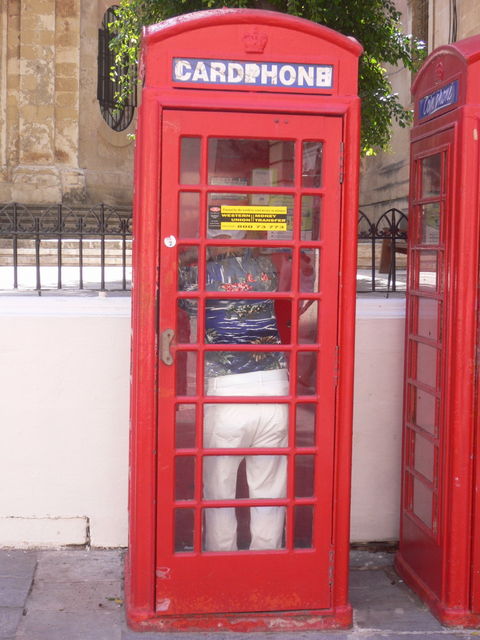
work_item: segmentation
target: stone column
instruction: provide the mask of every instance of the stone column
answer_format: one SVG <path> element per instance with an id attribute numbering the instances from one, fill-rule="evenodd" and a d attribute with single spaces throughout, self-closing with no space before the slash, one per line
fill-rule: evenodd
<path id="1" fill-rule="evenodd" d="M 50 203 L 82 200 L 84 196 L 83 172 L 78 168 L 78 103 L 79 81 L 79 36 L 80 0 L 20 0 L 20 79 L 18 93 L 19 131 L 19 165 L 13 169 L 13 200 L 26 203 Z"/>
<path id="2" fill-rule="evenodd" d="M 18 97 L 19 75 L 19 38 L 20 0 L 0 0 L 0 202 L 7 202 L 12 199 L 11 186 L 11 167 L 18 165 Z"/>
<path id="3" fill-rule="evenodd" d="M 65 202 L 81 202 L 85 200 L 86 195 L 84 171 L 79 168 L 79 112 L 80 68 L 80 21 L 81 11 L 80 0 L 56 0 L 56 30 L 55 47 L 56 53 L 55 122 L 56 126 L 55 131 L 54 149 L 56 163 L 60 170 L 63 198 Z"/>

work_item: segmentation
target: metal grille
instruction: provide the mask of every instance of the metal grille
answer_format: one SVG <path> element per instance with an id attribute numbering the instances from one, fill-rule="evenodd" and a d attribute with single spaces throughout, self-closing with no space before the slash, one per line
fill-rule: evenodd
<path id="1" fill-rule="evenodd" d="M 64 205 L 40 206 L 11 203 L 0 206 L 0 291 L 46 291 L 50 290 L 81 291 L 129 291 L 131 284 L 131 209 L 127 207 L 114 207 L 103 205 L 70 208 Z M 405 291 L 406 278 L 406 259 L 407 217 L 403 212 L 393 208 L 385 212 L 376 222 L 372 222 L 363 211 L 359 212 L 357 291 L 361 293 Z"/>
<path id="2" fill-rule="evenodd" d="M 131 208 L 113 207 L 102 204 L 90 208 L 84 207 L 71 208 L 60 204 L 47 207 L 10 203 L 0 207 L 0 291 L 35 291 L 39 293 L 50 290 L 85 291 L 129 291 L 131 284 Z"/>
<path id="3" fill-rule="evenodd" d="M 97 96 L 103 118 L 114 131 L 121 131 L 127 128 L 132 120 L 137 102 L 136 87 L 136 70 L 127 65 L 119 68 L 115 60 L 115 55 L 109 46 L 115 34 L 112 26 L 116 19 L 115 12 L 116 4 L 105 12 L 101 27 L 99 31 L 98 48 L 98 65 Z M 116 96 L 120 89 L 119 80 L 111 77 L 111 72 L 114 67 L 121 75 L 125 76 L 130 84 L 130 92 L 121 108 L 116 105 Z"/>
<path id="4" fill-rule="evenodd" d="M 406 290 L 406 262 L 408 218 L 403 212 L 395 208 L 391 208 L 385 212 L 375 221 L 371 221 L 363 211 L 359 211 L 357 289 L 358 293 L 380 291 L 393 292 Z M 399 257 L 401 257 L 403 264 L 399 265 Z"/>

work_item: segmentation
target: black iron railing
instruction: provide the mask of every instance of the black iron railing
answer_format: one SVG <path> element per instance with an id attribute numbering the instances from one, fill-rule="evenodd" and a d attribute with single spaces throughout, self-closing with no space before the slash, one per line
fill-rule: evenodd
<path id="1" fill-rule="evenodd" d="M 403 212 L 395 208 L 391 208 L 386 211 L 376 220 L 372 221 L 363 211 L 359 210 L 358 233 L 358 254 L 357 289 L 359 293 L 380 291 L 393 292 L 406 290 L 406 259 L 408 218 Z"/>
<path id="2" fill-rule="evenodd" d="M 56 290 L 69 292 L 102 291 L 127 292 L 131 287 L 131 240 L 132 228 L 131 209 L 127 207 L 115 207 L 102 204 L 91 207 L 72 207 L 64 205 L 40 206 L 11 203 L 0 206 L 0 291 L 35 291 L 39 293 Z M 357 289 L 359 293 L 405 290 L 406 274 L 405 260 L 407 229 L 407 218 L 403 212 L 392 207 L 375 221 L 371 221 L 363 211 L 359 212 Z"/>
<path id="3" fill-rule="evenodd" d="M 54 289 L 61 290 L 128 291 L 131 281 L 131 209 L 127 207 L 113 207 L 102 204 L 91 207 L 70 207 L 61 204 L 47 207 L 10 203 L 0 207 L 0 290 L 34 290 L 39 292 Z"/>

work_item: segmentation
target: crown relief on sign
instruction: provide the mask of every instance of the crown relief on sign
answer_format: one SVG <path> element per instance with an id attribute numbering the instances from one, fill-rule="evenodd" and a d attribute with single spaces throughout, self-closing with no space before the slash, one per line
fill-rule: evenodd
<path id="1" fill-rule="evenodd" d="M 250 53 L 263 53 L 263 52 L 268 41 L 268 35 L 264 32 L 260 32 L 256 27 L 243 36 L 243 40 L 245 52 Z"/>

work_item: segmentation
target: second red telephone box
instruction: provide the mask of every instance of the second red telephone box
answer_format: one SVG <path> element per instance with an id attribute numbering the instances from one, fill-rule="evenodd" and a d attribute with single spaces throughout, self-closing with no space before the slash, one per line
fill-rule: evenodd
<path id="1" fill-rule="evenodd" d="M 348 596 L 349 507 L 359 123 L 357 64 L 361 49 L 357 42 L 316 24 L 279 13 L 244 10 L 219 10 L 188 15 L 145 29 L 143 59 L 145 78 L 137 137 L 134 249 L 130 543 L 127 574 L 128 619 L 137 629 L 300 629 L 347 626 L 352 622 Z"/>
<path id="2" fill-rule="evenodd" d="M 480 36 L 438 48 L 425 62 L 414 83 L 415 121 L 412 132 L 409 228 L 409 269 L 407 313 L 402 510 L 400 548 L 396 561 L 399 572 L 426 601 L 442 622 L 449 625 L 476 626 L 480 625 L 480 492 L 478 390 L 479 306 L 480 160 L 479 147 L 480 125 Z"/>

